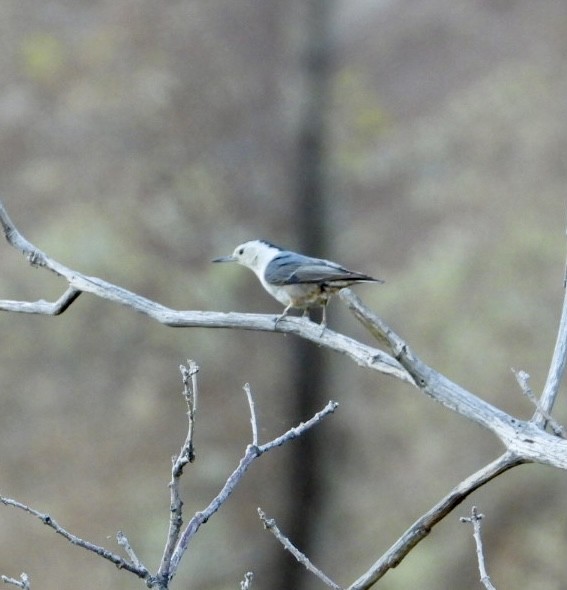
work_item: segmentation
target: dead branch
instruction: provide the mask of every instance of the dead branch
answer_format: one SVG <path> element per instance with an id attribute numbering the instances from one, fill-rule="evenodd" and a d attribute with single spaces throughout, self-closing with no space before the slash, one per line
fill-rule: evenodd
<path id="1" fill-rule="evenodd" d="M 564 373 L 567 360 L 567 289 L 565 292 L 561 316 L 555 345 L 545 385 L 539 402 L 543 412 L 537 411 L 533 419 L 538 426 L 544 426 L 546 421 L 545 415 L 551 414 L 556 399 L 559 392 L 560 383 Z"/>
<path id="2" fill-rule="evenodd" d="M 56 302 L 32 302 L 0 301 L 0 310 L 15 312 L 57 315 L 67 310 L 82 292 L 86 292 L 133 309 L 167 326 L 227 328 L 291 333 L 348 356 L 359 365 L 386 374 L 413 385 L 434 400 L 495 434 L 507 449 L 503 455 L 464 480 L 415 522 L 384 555 L 350 586 L 348 590 L 368 589 L 390 569 L 396 567 L 415 545 L 428 535 L 433 527 L 475 490 L 512 467 L 530 462 L 547 464 L 567 470 L 567 440 L 546 432 L 542 427 L 551 420 L 551 413 L 565 368 L 567 355 L 567 292 L 553 357 L 545 387 L 534 418 L 528 421 L 516 419 L 453 382 L 424 363 L 410 348 L 382 319 L 369 309 L 348 288 L 341 291 L 340 298 L 380 344 L 388 347 L 389 354 L 327 329 L 321 333 L 320 326 L 302 318 L 287 317 L 276 323 L 277 316 L 266 315 L 173 310 L 95 277 L 89 277 L 68 268 L 52 259 L 25 239 L 14 226 L 0 201 L 0 219 L 7 241 L 28 258 L 32 265 L 49 270 L 68 281 L 68 288 Z M 131 560 L 127 562 L 102 548 L 93 546 L 75 537 L 54 523 L 51 518 L 14 501 L 0 497 L 0 501 L 32 513 L 74 543 L 96 552 L 118 565 L 146 579 L 147 584 L 165 588 L 174 575 L 191 539 L 202 525 L 222 506 L 253 461 L 264 453 L 300 435 L 335 409 L 336 405 L 333 401 L 310 420 L 264 445 L 258 445 L 258 433 L 253 400 L 249 387 L 245 387 L 251 416 L 252 440 L 240 462 L 221 490 L 204 511 L 196 513 L 181 532 L 181 499 L 175 497 L 172 483 L 172 512 L 169 537 L 157 578 L 151 578 L 125 540 L 123 545 Z M 188 437 L 177 461 L 192 454 L 192 435 Z M 181 475 L 184 466 L 188 461 L 184 459 L 173 473 L 172 482 Z M 529 389 L 527 379 L 517 378 L 523 390 Z"/>
<path id="3" fill-rule="evenodd" d="M 119 568 L 130 572 L 145 580 L 148 576 L 148 571 L 144 566 L 136 565 L 127 561 L 118 555 L 102 547 L 86 541 L 71 533 L 62 527 L 48 514 L 42 513 L 18 501 L 2 496 L 0 496 L 0 503 L 16 508 L 36 517 L 44 524 L 53 529 L 55 532 L 63 537 L 72 544 L 92 552 L 111 562 Z"/>
<path id="4" fill-rule="evenodd" d="M 476 506 L 473 506 L 471 513 L 471 517 L 461 517 L 460 521 L 463 523 L 469 523 L 473 525 L 473 536 L 475 541 L 478 565 L 479 569 L 481 582 L 487 590 L 496 590 L 491 581 L 486 569 L 485 559 L 481 534 L 481 521 L 485 515 L 478 513 Z"/>
<path id="5" fill-rule="evenodd" d="M 8 243 L 25 256 L 32 265 L 48 270 L 65 279 L 69 286 L 63 295 L 53 304 L 42 300 L 35 302 L 0 300 L 0 311 L 53 315 L 57 315 L 65 312 L 81 293 L 89 293 L 98 297 L 127 307 L 143 314 L 164 325 L 175 327 L 227 328 L 276 332 L 291 333 L 346 355 L 359 365 L 393 376 L 400 380 L 412 383 L 412 379 L 396 360 L 382 351 L 365 345 L 353 339 L 328 329 L 322 333 L 319 325 L 309 321 L 305 318 L 287 317 L 276 323 L 279 316 L 272 315 L 229 313 L 197 311 L 180 311 L 174 310 L 96 277 L 89 277 L 69 268 L 54 260 L 22 236 L 10 219 L 4 206 L 0 200 L 0 222 Z"/>
<path id="6" fill-rule="evenodd" d="M 303 318 L 287 317 L 276 323 L 277 316 L 266 315 L 173 310 L 95 277 L 88 277 L 68 268 L 47 256 L 22 236 L 8 216 L 4 207 L 0 201 L 0 222 L 8 242 L 26 256 L 33 265 L 47 269 L 68 280 L 69 288 L 60 300 L 67 298 L 65 310 L 80 292 L 87 292 L 107 300 L 126 306 L 150 317 L 163 324 L 174 327 L 194 327 L 227 328 L 291 333 L 348 356 L 359 365 L 392 376 L 416 386 L 424 393 L 445 406 L 494 433 L 509 451 L 528 461 L 547 464 L 567 470 L 567 442 L 544 432 L 535 422 L 518 420 L 456 384 L 421 361 L 403 340 L 373 312 L 363 305 L 350 289 L 343 289 L 339 295 L 353 313 L 379 342 L 385 343 L 393 351 L 391 355 L 326 328 L 322 333 L 318 325 Z M 23 309 L 17 309 L 18 302 L 0 300 L 0 311 L 28 311 L 38 306 L 32 313 L 40 313 L 52 304 L 20 302 Z"/>
<path id="7" fill-rule="evenodd" d="M 257 508 L 258 514 L 266 529 L 273 533 L 277 540 L 282 544 L 284 548 L 292 554 L 296 560 L 323 582 L 326 585 L 334 590 L 342 590 L 342 588 L 332 580 L 311 562 L 308 557 L 299 550 L 281 531 L 273 518 L 268 518 L 261 508 Z"/>
<path id="8" fill-rule="evenodd" d="M 253 572 L 247 572 L 244 577 L 244 579 L 241 583 L 241 590 L 251 590 L 252 586 L 252 583 L 254 576 Z"/>
<path id="9" fill-rule="evenodd" d="M 180 481 L 185 466 L 189 463 L 193 462 L 195 458 L 193 437 L 194 433 L 195 416 L 198 394 L 198 386 L 197 375 L 199 371 L 199 367 L 195 361 L 188 360 L 188 366 L 181 365 L 180 369 L 182 376 L 183 390 L 182 394 L 187 405 L 188 427 L 186 439 L 177 456 L 172 458 L 172 476 L 169 484 L 170 492 L 170 514 L 168 536 L 156 578 L 167 583 L 171 566 L 171 560 L 181 533 L 182 522 L 182 508 L 183 504 L 180 491 Z"/>
<path id="10" fill-rule="evenodd" d="M 188 434 L 179 456 L 173 460 L 172 471 L 172 480 L 169 485 L 171 494 L 170 513 L 170 525 L 162 559 L 157 574 L 153 576 L 138 557 L 124 534 L 120 530 L 116 536 L 117 542 L 129 556 L 130 562 L 103 547 L 82 539 L 63 528 L 52 517 L 11 498 L 0 496 L 0 503 L 18 509 L 36 517 L 72 544 L 94 553 L 113 563 L 119 568 L 132 573 L 143 579 L 148 587 L 160 590 L 167 590 L 170 582 L 176 574 L 183 556 L 190 542 L 202 524 L 206 523 L 221 507 L 227 500 L 241 480 L 250 465 L 263 454 L 302 435 L 334 411 L 339 405 L 335 402 L 331 401 L 311 418 L 261 446 L 257 444 L 258 431 L 250 387 L 245 387 L 253 428 L 253 444 L 248 445 L 245 453 L 238 466 L 228 478 L 221 490 L 205 509 L 192 517 L 186 527 L 182 530 L 182 503 L 179 491 L 179 479 L 183 472 L 183 466 L 189 463 L 189 453 L 192 443 L 192 420 L 194 415 L 197 386 L 196 379 L 198 367 L 193 361 L 189 361 L 189 368 L 182 372 L 185 387 L 183 393 L 189 408 L 189 417 Z M 20 581 L 4 576 L 0 578 L 5 582 L 24 588 L 29 588 L 27 576 L 23 573 Z M 188 377 L 193 378 L 192 391 L 187 393 Z M 245 579 L 248 588 L 251 584 L 252 576 L 248 575 Z"/>
<path id="11" fill-rule="evenodd" d="M 460 483 L 443 498 L 408 528 L 404 533 L 378 560 L 371 568 L 355 581 L 347 590 L 366 590 L 373 585 L 391 569 L 397 566 L 421 540 L 428 536 L 434 526 L 444 518 L 469 495 L 496 477 L 522 462 L 519 459 L 508 453 L 505 454 L 473 474 Z"/>
<path id="12" fill-rule="evenodd" d="M 532 402 L 537 411 L 532 420 L 536 422 L 538 413 L 542 416 L 549 425 L 555 435 L 560 437 L 565 438 L 565 428 L 562 426 L 555 420 L 551 416 L 542 405 L 535 395 L 529 384 L 530 375 L 525 371 L 512 369 L 512 370 L 521 389 L 523 394 Z"/>
<path id="13" fill-rule="evenodd" d="M 180 536 L 171 559 L 169 579 L 175 575 L 181 559 L 187 548 L 190 541 L 197 532 L 201 525 L 208 521 L 211 516 L 225 503 L 251 464 L 263 454 L 300 436 L 338 408 L 337 402 L 330 401 L 324 408 L 310 419 L 296 427 L 290 429 L 282 435 L 263 445 L 248 445 L 247 449 L 238 466 L 229 477 L 220 492 L 202 512 L 198 512 L 193 516 Z"/>
<path id="14" fill-rule="evenodd" d="M 24 571 L 20 576 L 19 580 L 6 576 L 2 575 L 0 578 L 4 583 L 13 585 L 24 590 L 30 590 L 31 587 L 29 577 Z"/>
<path id="15" fill-rule="evenodd" d="M 547 464 L 563 469 L 567 469 L 567 441 L 547 433 L 532 421 L 524 421 L 513 417 L 478 397 L 452 381 L 423 362 L 410 348 L 379 316 L 362 304 L 359 298 L 351 290 L 345 289 L 340 292 L 339 296 L 370 333 L 380 341 L 387 344 L 394 357 L 412 377 L 413 381 L 422 392 L 451 410 L 482 426 L 497 436 L 511 454 L 521 458 L 523 462 L 533 462 Z"/>

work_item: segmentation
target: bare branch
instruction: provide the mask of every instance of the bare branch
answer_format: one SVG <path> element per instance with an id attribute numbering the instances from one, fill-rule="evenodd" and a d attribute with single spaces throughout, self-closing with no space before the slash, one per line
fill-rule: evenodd
<path id="1" fill-rule="evenodd" d="M 486 569 L 481 533 L 481 521 L 484 517 L 484 515 L 478 513 L 476 506 L 473 506 L 471 513 L 471 517 L 461 517 L 460 520 L 463 523 L 471 523 L 473 526 L 473 535 L 475 540 L 477 557 L 481 583 L 484 585 L 487 590 L 496 590 L 491 581 Z"/>
<path id="2" fill-rule="evenodd" d="M 274 535 L 283 546 L 287 550 L 293 555 L 296 560 L 323 582 L 327 586 L 336 590 L 343 590 L 340 586 L 333 581 L 320 570 L 280 531 L 274 519 L 268 518 L 261 508 L 257 508 L 258 514 L 263 523 L 265 528 L 274 534 Z"/>
<path id="3" fill-rule="evenodd" d="M 567 290 L 565 290 L 562 311 L 556 341 L 552 358 L 545 385 L 540 400 L 540 406 L 544 412 L 537 411 L 532 420 L 538 425 L 543 426 L 546 420 L 544 413 L 549 415 L 552 411 L 559 389 L 567 361 Z"/>
<path id="4" fill-rule="evenodd" d="M 190 440 L 188 435 L 180 454 L 183 460 L 177 459 L 173 460 L 171 490 L 171 509 L 170 526 L 165 551 L 157 575 L 153 577 L 135 553 L 125 535 L 119 531 L 116 536 L 117 542 L 127 553 L 131 562 L 126 561 L 120 556 L 80 538 L 64 529 L 52 517 L 15 500 L 0 495 L 0 503 L 14 507 L 35 516 L 71 543 L 92 552 L 110 561 L 120 568 L 135 574 L 144 579 L 149 587 L 167 588 L 170 581 L 176 573 L 181 559 L 190 540 L 200 527 L 221 507 L 231 494 L 252 462 L 266 452 L 298 437 L 317 424 L 325 417 L 334 412 L 339 404 L 331 401 L 323 409 L 306 422 L 290 429 L 282 435 L 263 445 L 249 445 L 239 465 L 227 480 L 221 490 L 204 511 L 196 513 L 181 534 L 182 520 L 181 516 L 182 504 L 178 488 L 178 480 L 183 471 L 182 463 L 187 464 Z M 190 367 L 183 379 L 187 386 L 187 376 L 195 377 L 198 371 L 198 366 L 189 360 Z M 190 412 L 194 410 L 195 397 L 184 392 L 187 402 L 191 407 Z M 247 574 L 245 581 L 250 588 L 252 578 L 251 574 Z M 7 583 L 15 583 L 13 578 L 1 577 Z M 193 381 L 193 395 L 196 390 L 196 381 Z M 256 428 L 254 437 L 258 438 Z"/>
<path id="5" fill-rule="evenodd" d="M 251 590 L 252 586 L 252 583 L 254 576 L 253 572 L 247 572 L 245 575 L 244 579 L 241 583 L 241 590 Z"/>
<path id="6" fill-rule="evenodd" d="M 391 569 L 397 566 L 421 540 L 428 536 L 434 526 L 444 518 L 470 494 L 504 472 L 517 465 L 522 463 L 521 459 L 509 453 L 505 454 L 473 474 L 464 480 L 422 516 L 408 529 L 404 533 L 388 551 L 382 555 L 376 563 L 372 565 L 370 569 L 355 581 L 347 590 L 365 590 L 371 587 Z"/>
<path id="7" fill-rule="evenodd" d="M 170 492 L 170 514 L 168 535 L 162 558 L 158 569 L 157 580 L 166 587 L 171 575 L 171 559 L 179 539 L 183 522 L 182 517 L 183 502 L 180 493 L 179 486 L 184 467 L 195 459 L 193 439 L 196 409 L 198 396 L 198 384 L 197 375 L 199 371 L 199 367 L 195 361 L 187 360 L 188 366 L 180 365 L 183 384 L 183 396 L 187 404 L 188 426 L 188 431 L 186 439 L 177 457 L 172 458 L 172 476 L 169 484 Z"/>
<path id="8" fill-rule="evenodd" d="M 244 386 L 244 390 L 246 394 L 250 410 L 250 414 L 252 433 L 252 445 L 257 446 L 258 444 L 258 430 L 256 417 L 254 400 L 251 391 L 250 386 L 247 382 Z"/>
<path id="9" fill-rule="evenodd" d="M 516 419 L 451 381 L 421 361 L 400 337 L 347 288 L 339 296 L 374 337 L 391 351 L 392 355 L 327 329 L 322 332 L 317 324 L 291 317 L 275 321 L 279 316 L 173 310 L 95 277 L 89 277 L 68 268 L 48 256 L 25 239 L 16 229 L 0 201 L 0 222 L 8 242 L 28 258 L 32 265 L 49 270 L 68 281 L 68 288 L 58 300 L 52 303 L 41 300 L 34 302 L 0 301 L 0 311 L 58 315 L 67 310 L 83 291 L 133 309 L 171 327 L 230 328 L 291 333 L 346 355 L 362 366 L 390 375 L 415 386 L 431 398 L 494 433 L 506 446 L 507 452 L 463 481 L 414 523 L 372 567 L 350 586 L 348 590 L 362 590 L 370 587 L 390 569 L 397 566 L 418 542 L 426 537 L 433 527 L 475 490 L 512 467 L 529 461 L 545 463 L 567 470 L 567 441 L 545 432 L 541 427 L 550 422 L 557 434 L 564 431 L 550 417 L 567 361 L 567 291 L 564 300 L 562 314 L 552 361 L 540 403 L 528 386 L 529 375 L 523 371 L 515 373 L 522 390 L 534 401 L 537 411 L 530 423 Z M 249 385 L 244 386 L 249 405 L 252 429 L 252 440 L 238 466 L 229 477 L 220 491 L 203 512 L 196 513 L 182 531 L 182 503 L 178 486 L 185 465 L 194 459 L 194 415 L 197 403 L 197 366 L 189 360 L 189 368 L 182 367 L 185 398 L 187 402 L 189 426 L 186 440 L 172 466 L 170 524 L 167 542 L 157 578 L 152 578 L 130 546 L 125 536 L 119 532 L 116 539 L 132 562 L 69 533 L 50 517 L 14 500 L 0 496 L 0 502 L 34 515 L 70 542 L 91 551 L 146 580 L 148 586 L 157 585 L 164 589 L 176 573 L 181 559 L 195 533 L 226 501 L 252 462 L 264 453 L 301 435 L 338 407 L 333 401 L 311 419 L 263 445 L 258 445 L 258 429 L 253 398 Z M 274 522 L 261 513 L 264 522 L 297 559 L 322 579 L 326 577 L 280 533 Z M 473 510 L 473 518 L 467 520 L 474 524 L 481 579 L 487 588 L 493 588 L 485 569 L 480 536 L 480 516 Z M 23 573 L 20 581 L 2 576 L 2 581 L 24 588 L 28 581 Z M 241 588 L 250 588 L 252 575 L 247 573 Z M 339 586 L 327 578 L 329 585 L 338 590 Z"/>
<path id="10" fill-rule="evenodd" d="M 333 401 L 329 401 L 325 407 L 305 423 L 301 423 L 296 427 L 292 428 L 282 435 L 265 444 L 259 446 L 258 449 L 261 455 L 262 454 L 276 447 L 280 447 L 284 444 L 301 436 L 308 430 L 323 420 L 327 416 L 335 411 L 339 404 Z"/>
<path id="11" fill-rule="evenodd" d="M 149 573 L 141 561 L 137 556 L 130 544 L 127 538 L 122 531 L 117 531 L 116 538 L 118 545 L 122 547 L 135 566 L 141 570 L 145 570 L 148 574 Z"/>
<path id="12" fill-rule="evenodd" d="M 202 524 L 206 523 L 211 516 L 219 510 L 221 506 L 225 503 L 236 487 L 251 464 L 264 453 L 298 437 L 317 424 L 325 417 L 334 412 L 338 405 L 336 402 L 330 401 L 325 407 L 308 421 L 288 430 L 285 434 L 261 446 L 249 445 L 238 466 L 229 477 L 220 491 L 203 512 L 196 513 L 187 525 L 183 532 L 172 556 L 169 575 L 170 579 L 175 575 L 181 559 L 187 548 L 190 541 Z"/>
<path id="13" fill-rule="evenodd" d="M 12 499 L 6 497 L 0 496 L 0 503 L 9 506 L 14 507 L 36 517 L 72 544 L 83 548 L 94 553 L 111 562 L 119 568 L 133 573 L 143 579 L 148 579 L 148 570 L 144 567 L 128 562 L 118 555 L 113 553 L 102 547 L 96 545 L 84 540 L 69 532 L 59 525 L 52 517 L 47 514 L 42 513 L 24 504 Z"/>
<path id="14" fill-rule="evenodd" d="M 8 311 L 21 313 L 38 314 L 56 316 L 61 314 L 68 309 L 73 302 L 80 296 L 81 292 L 73 287 L 69 287 L 58 300 L 52 303 L 42 300 L 34 302 L 14 301 L 6 300 L 0 301 L 0 311 Z"/>
<path id="15" fill-rule="evenodd" d="M 24 590 L 30 590 L 31 587 L 29 577 L 24 571 L 20 576 L 19 580 L 6 576 L 2 575 L 0 578 L 4 583 L 13 585 L 18 587 Z"/>
<path id="16" fill-rule="evenodd" d="M 187 413 L 188 417 L 188 432 L 187 437 L 176 462 L 178 469 L 182 470 L 184 466 L 187 462 L 191 462 L 195 461 L 194 442 L 195 416 L 197 407 L 198 395 L 198 384 L 197 375 L 199 371 L 199 367 L 195 361 L 188 360 L 188 367 L 181 365 L 180 368 L 184 385 L 183 394 L 188 409 Z M 191 385 L 188 384 L 191 379 Z"/>
<path id="17" fill-rule="evenodd" d="M 523 394 L 531 401 L 537 410 L 549 424 L 555 435 L 565 438 L 565 428 L 562 426 L 553 419 L 542 406 L 530 387 L 529 384 L 530 375 L 526 372 L 522 370 L 518 371 L 512 369 L 518 383 L 519 384 Z"/>
<path id="18" fill-rule="evenodd" d="M 466 417 L 489 429 L 494 431 L 494 421 L 498 420 L 502 427 L 510 427 L 510 417 L 506 414 L 438 373 L 421 361 L 413 352 L 401 337 L 396 334 L 378 315 L 364 305 L 356 295 L 348 289 L 343 289 L 340 293 L 341 298 L 357 318 L 373 336 L 381 342 L 387 344 L 394 356 L 410 374 L 418 387 L 435 400 Z"/>
<path id="19" fill-rule="evenodd" d="M 567 441 L 543 432 L 538 423 L 522 421 L 514 418 L 451 381 L 421 361 L 401 338 L 348 289 L 343 289 L 339 295 L 355 315 L 380 342 L 385 342 L 393 352 L 395 358 L 384 352 L 327 329 L 322 332 L 319 325 L 299 318 L 287 317 L 276 323 L 277 316 L 266 315 L 173 310 L 95 277 L 87 277 L 58 263 L 39 250 L 24 238 L 14 226 L 0 201 L 0 220 L 8 242 L 20 251 L 35 265 L 48 269 L 67 280 L 71 288 L 79 292 L 88 292 L 102 298 L 128 307 L 146 315 L 165 325 L 176 327 L 230 328 L 291 333 L 346 355 L 359 365 L 392 376 L 416 386 L 424 393 L 450 409 L 479 424 L 499 437 L 509 451 L 530 461 L 547 464 L 567 470 Z M 549 409 L 548 404 L 542 397 L 542 407 Z M 4 302 L 0 301 L 0 310 L 4 309 Z M 566 330 L 559 330 L 563 336 Z M 557 379 L 548 382 L 558 383 Z"/>
<path id="20" fill-rule="evenodd" d="M 353 313 L 369 331 L 375 337 L 382 342 L 386 342 L 396 358 L 411 376 L 414 382 L 424 393 L 443 405 L 492 432 L 499 438 L 513 455 L 521 456 L 523 460 L 549 464 L 562 469 L 567 469 L 567 441 L 546 433 L 534 423 L 522 421 L 511 416 L 473 394 L 436 371 L 420 360 L 405 342 L 378 316 L 364 305 L 350 289 L 343 289 L 339 295 Z"/>
<path id="21" fill-rule="evenodd" d="M 348 356 L 359 365 L 393 376 L 403 381 L 412 383 L 411 377 L 391 356 L 377 349 L 367 346 L 352 339 L 327 329 L 322 333 L 319 325 L 300 318 L 288 316 L 276 322 L 280 316 L 271 315 L 228 313 L 196 311 L 178 311 L 164 306 L 96 277 L 88 277 L 55 261 L 24 238 L 14 225 L 0 200 L 0 223 L 9 244 L 26 256 L 31 263 L 41 268 L 45 268 L 66 279 L 76 296 L 70 297 L 70 290 L 54 304 L 41 301 L 33 303 L 0 300 L 0 311 L 55 314 L 53 310 L 65 311 L 81 292 L 89 293 L 101 298 L 127 307 L 148 316 L 162 324 L 172 327 L 188 327 L 227 328 L 288 333 L 294 334 Z"/>

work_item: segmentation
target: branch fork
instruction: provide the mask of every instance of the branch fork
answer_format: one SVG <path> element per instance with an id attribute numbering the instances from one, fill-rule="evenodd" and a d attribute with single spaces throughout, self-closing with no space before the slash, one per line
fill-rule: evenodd
<path id="1" fill-rule="evenodd" d="M 144 314 L 165 325 L 175 327 L 229 328 L 290 333 L 347 356 L 360 366 L 385 374 L 407 383 L 459 415 L 478 424 L 499 438 L 505 449 L 502 455 L 458 484 L 421 517 L 365 572 L 346 590 L 364 590 L 370 587 L 407 555 L 416 544 L 428 535 L 433 526 L 478 488 L 509 469 L 523 463 L 541 463 L 567 470 L 567 441 L 564 437 L 564 429 L 553 420 L 551 415 L 567 361 L 567 294 L 565 298 L 553 356 L 542 396 L 538 401 L 529 387 L 527 372 L 515 372 L 520 387 L 537 408 L 531 421 L 524 421 L 509 415 L 453 382 L 424 363 L 398 335 L 378 316 L 364 305 L 352 291 L 343 288 L 339 296 L 366 329 L 389 353 L 327 329 L 322 332 L 318 325 L 300 318 L 286 317 L 275 324 L 272 315 L 206 312 L 200 311 L 176 311 L 95 277 L 89 277 L 68 268 L 51 258 L 25 239 L 14 225 L 0 201 L 0 223 L 9 244 L 24 255 L 33 266 L 49 270 L 67 281 L 68 287 L 55 302 L 0 301 L 0 311 L 40 314 L 56 316 L 66 311 L 83 292 L 117 303 Z M 204 510 L 196 513 L 182 531 L 182 505 L 177 484 L 185 466 L 194 460 L 193 433 L 197 394 L 196 373 L 190 366 L 183 375 L 189 422 L 187 438 L 179 454 L 172 462 L 170 529 L 158 575 L 152 577 L 132 550 L 126 538 L 119 533 L 118 542 L 129 556 L 130 561 L 80 539 L 59 526 L 52 518 L 14 500 L 0 496 L 0 502 L 34 515 L 72 543 L 94 552 L 146 580 L 148 586 L 165 590 L 175 574 L 189 542 L 197 531 L 224 503 L 253 461 L 269 450 L 299 436 L 337 408 L 333 401 L 307 422 L 262 445 L 258 441 L 258 431 L 252 394 L 248 385 L 244 387 L 250 411 L 252 438 L 239 464 L 218 494 Z M 24 588 L 29 588 L 27 576 L 23 573 L 20 581 L 2 576 L 3 581 Z M 249 572 L 240 587 L 247 590 L 251 587 L 252 576 Z M 338 590 L 339 586 L 327 578 L 327 585 Z M 274 531 L 275 523 L 266 518 L 270 530 Z M 473 525 L 481 520 L 472 515 Z M 544 430 L 550 424 L 553 434 Z"/>

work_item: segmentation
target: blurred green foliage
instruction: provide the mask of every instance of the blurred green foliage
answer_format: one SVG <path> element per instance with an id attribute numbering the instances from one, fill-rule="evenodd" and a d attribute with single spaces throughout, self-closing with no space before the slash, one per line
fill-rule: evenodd
<path id="1" fill-rule="evenodd" d="M 41 83 L 50 83 L 59 77 L 65 68 L 66 53 L 64 45 L 56 36 L 41 32 L 36 32 L 22 40 L 21 51 L 24 68 L 27 74 L 33 81 Z"/>

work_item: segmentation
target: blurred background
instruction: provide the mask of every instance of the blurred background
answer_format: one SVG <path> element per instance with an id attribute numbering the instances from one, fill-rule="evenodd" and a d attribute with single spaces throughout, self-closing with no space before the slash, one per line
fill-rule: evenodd
<path id="1" fill-rule="evenodd" d="M 296 1 L 3 0 L 0 9 L 0 197 L 25 237 L 66 266 L 104 279 L 176 309 L 279 313 L 282 307 L 265 293 L 247 269 L 209 264 L 247 239 L 262 237 L 385 279 L 384 286 L 360 286 L 356 292 L 432 366 L 503 410 L 526 420 L 534 411 L 517 387 L 510 368 L 527 370 L 534 390 L 541 391 L 553 348 L 563 294 L 567 122 L 567 4 L 563 1 L 498 0 Z M 0 492 L 50 514 L 74 534 L 117 551 L 113 535 L 121 529 L 149 568 L 157 568 L 167 533 L 170 463 L 187 433 L 178 365 L 191 357 L 201 365 L 195 463 L 182 481 L 186 517 L 209 504 L 237 463 L 250 439 L 249 413 L 242 387 L 248 381 L 254 390 L 262 442 L 274 438 L 333 398 L 341 404 L 338 412 L 302 439 L 259 459 L 231 499 L 194 538 L 173 587 L 225 590 L 237 588 L 247 570 L 256 572 L 254 588 L 311 590 L 323 586 L 295 563 L 258 521 L 255 508 L 260 505 L 330 577 L 347 586 L 373 563 L 412 522 L 458 482 L 502 452 L 498 440 L 410 388 L 287 335 L 222 330 L 168 329 L 128 310 L 84 294 L 61 318 L 4 314 L 0 316 Z M 480 588 L 472 531 L 457 520 L 475 503 L 483 513 L 488 570 L 496 587 L 565 589 L 566 498 L 564 473 L 539 466 L 521 466 L 488 484 L 445 521 L 378 585 L 387 590 Z M 0 508 L 0 574 L 15 576 L 27 571 L 35 589 L 141 588 L 142 581 L 71 545 L 32 518 L 8 508 Z M 0 253 L 0 299 L 56 299 L 67 285 L 30 265 L 4 242 Z M 329 307 L 329 327 L 372 343 L 339 300 Z M 554 413 L 565 424 L 567 412 L 561 397 Z"/>

